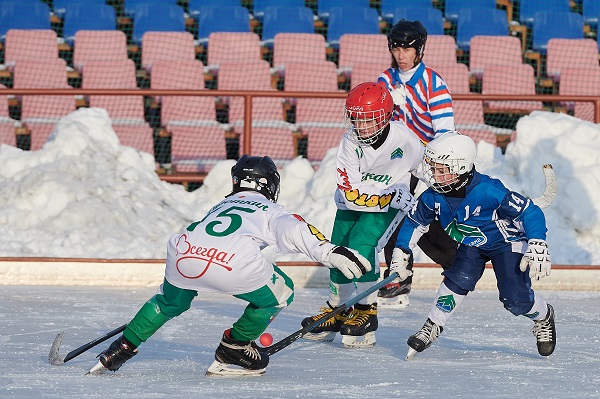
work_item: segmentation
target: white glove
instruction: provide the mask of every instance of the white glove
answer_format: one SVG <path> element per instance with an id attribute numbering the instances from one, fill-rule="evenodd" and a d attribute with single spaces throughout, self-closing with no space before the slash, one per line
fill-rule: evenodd
<path id="1" fill-rule="evenodd" d="M 409 277 L 414 273 L 406 268 L 413 263 L 412 256 L 411 254 L 405 253 L 402 249 L 398 248 L 394 248 L 391 261 L 389 268 L 390 275 L 394 272 L 398 274 L 400 281 L 404 281 Z"/>
<path id="2" fill-rule="evenodd" d="M 417 201 L 410 193 L 409 189 L 406 185 L 402 184 L 398 184 L 391 187 L 394 191 L 394 195 L 390 203 L 390 206 L 403 212 L 406 213 L 414 206 Z"/>
<path id="3" fill-rule="evenodd" d="M 351 279 L 358 278 L 370 271 L 372 267 L 369 261 L 363 256 L 356 251 L 342 246 L 335 246 L 326 253 L 322 261 L 324 265 L 330 268 L 336 268 L 342 272 L 346 278 Z"/>
<path id="4" fill-rule="evenodd" d="M 551 261 L 546 240 L 534 239 L 530 239 L 528 242 L 528 247 L 520 263 L 520 271 L 525 272 L 529 266 L 529 275 L 532 280 L 538 280 L 546 276 L 549 276 L 551 271 Z"/>
<path id="5" fill-rule="evenodd" d="M 400 84 L 398 84 L 395 89 L 391 91 L 391 94 L 394 104 L 399 106 L 403 106 L 406 102 L 406 90 L 404 85 Z"/>

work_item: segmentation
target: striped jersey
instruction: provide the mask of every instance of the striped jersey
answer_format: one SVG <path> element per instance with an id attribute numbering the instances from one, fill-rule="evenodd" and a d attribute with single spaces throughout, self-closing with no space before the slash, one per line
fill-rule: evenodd
<path id="1" fill-rule="evenodd" d="M 408 250 L 412 250 L 421 236 L 425 233 L 430 223 L 436 218 L 451 238 L 460 244 L 477 247 L 489 255 L 504 252 L 524 253 L 528 239 L 546 239 L 547 228 L 543 211 L 529 199 L 516 192 L 508 190 L 500 181 L 475 171 L 472 181 L 467 185 L 465 198 L 448 197 L 429 188 L 421 194 L 416 205 L 407 216 L 397 238 L 396 246 Z"/>
<path id="2" fill-rule="evenodd" d="M 438 134 L 455 130 L 455 126 L 451 95 L 445 82 L 439 74 L 421 62 L 417 67 L 412 77 L 405 82 L 402 81 L 401 72 L 398 68 L 389 68 L 379 76 L 378 83 L 384 85 L 391 91 L 403 85 L 406 93 L 406 103 L 402 105 L 396 105 L 393 116 L 393 120 L 402 120 L 415 135 L 425 144 L 430 141 Z"/>

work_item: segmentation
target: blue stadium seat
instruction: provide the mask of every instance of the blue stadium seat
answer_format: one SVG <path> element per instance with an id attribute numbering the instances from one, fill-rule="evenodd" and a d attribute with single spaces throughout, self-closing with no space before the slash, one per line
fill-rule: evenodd
<path id="1" fill-rule="evenodd" d="M 140 44 L 144 33 L 151 31 L 170 32 L 185 32 L 185 24 L 184 11 L 182 7 L 174 5 L 168 5 L 156 3 L 150 3 L 148 4 L 140 4 L 135 9 L 135 15 L 133 23 L 133 31 L 132 38 L 134 42 Z"/>
<path id="2" fill-rule="evenodd" d="M 3 1 L 0 5 L 0 37 L 3 41 L 8 30 L 13 29 L 51 29 L 50 16 L 50 9 L 47 4 L 39 2 L 38 3 L 26 1 L 24 2 L 20 1 L 17 3 Z"/>
<path id="3" fill-rule="evenodd" d="M 404 0 L 400 1 L 396 0 L 380 0 L 381 8 L 381 17 L 385 20 L 390 23 L 394 21 L 395 17 L 395 12 L 397 8 L 405 7 L 406 8 L 427 8 L 432 9 L 433 7 L 432 0 Z"/>
<path id="4" fill-rule="evenodd" d="M 453 24 L 457 24 L 459 19 L 460 9 L 496 9 L 496 0 L 446 0 L 445 5 L 445 10 L 444 17 Z M 478 23 L 482 23 L 479 20 Z"/>
<path id="5" fill-rule="evenodd" d="M 317 7 L 317 15 L 319 19 L 325 22 L 329 21 L 331 9 L 335 7 L 346 7 L 350 8 L 363 7 L 370 7 L 370 0 L 319 0 Z M 358 21 L 349 20 L 351 24 L 353 24 Z"/>
<path id="6" fill-rule="evenodd" d="M 115 9 L 107 4 L 97 4 L 77 3 L 75 4 L 69 4 L 65 6 L 63 36 L 66 42 L 72 46 L 76 32 L 80 30 L 115 30 L 117 27 Z"/>
<path id="7" fill-rule="evenodd" d="M 194 18 L 197 22 L 199 15 L 201 7 L 218 6 L 222 7 L 225 6 L 229 7 L 232 6 L 242 6 L 242 0 L 188 0 L 188 7 L 190 16 Z"/>
<path id="8" fill-rule="evenodd" d="M 584 23 L 590 25 L 593 29 L 597 29 L 600 16 L 600 0 L 585 0 L 582 5 L 582 14 Z"/>
<path id="9" fill-rule="evenodd" d="M 272 46 L 275 35 L 279 33 L 315 33 L 314 24 L 314 15 L 311 9 L 304 6 L 298 7 L 267 7 L 264 12 L 262 37 L 263 45 Z"/>
<path id="10" fill-rule="evenodd" d="M 252 14 L 257 20 L 261 21 L 264 19 L 265 11 L 266 7 L 305 7 L 305 0 L 253 0 L 253 10 Z"/>
<path id="11" fill-rule="evenodd" d="M 503 36 L 508 35 L 509 30 L 508 25 L 507 15 L 504 10 L 496 9 L 461 9 L 459 13 L 459 18 L 457 24 L 457 46 L 465 51 L 469 50 L 471 38 L 475 36 Z M 486 23 L 481 23 L 481 21 L 486 21 Z"/>
<path id="12" fill-rule="evenodd" d="M 105 0 L 54 0 L 52 4 L 53 4 L 53 11 L 54 15 L 62 19 L 66 11 L 67 6 L 77 4 L 89 4 L 87 5 L 96 4 L 107 5 Z"/>
<path id="13" fill-rule="evenodd" d="M 581 14 L 570 12 L 537 12 L 534 16 L 532 31 L 533 40 L 532 41 L 532 49 L 537 52 L 544 54 L 546 53 L 548 41 L 553 38 L 578 39 L 584 38 L 583 18 Z"/>
<path id="14" fill-rule="evenodd" d="M 198 25 L 198 40 L 204 43 L 208 41 L 210 34 L 214 32 L 250 32 L 250 13 L 246 7 L 238 6 L 209 6 L 199 8 Z"/>
<path id="15" fill-rule="evenodd" d="M 393 22 L 395 23 L 402 19 L 409 20 L 418 20 L 424 25 L 427 30 L 428 35 L 444 35 L 444 24 L 441 10 L 432 8 L 401 8 L 403 7 L 395 9 Z"/>
<path id="16" fill-rule="evenodd" d="M 535 14 L 542 11 L 549 12 L 570 12 L 570 4 L 569 0 L 520 0 L 519 13 L 519 22 L 529 27 L 533 26 Z"/>
<path id="17" fill-rule="evenodd" d="M 338 48 L 341 36 L 345 34 L 380 34 L 379 21 L 379 16 L 376 9 L 368 7 L 334 7 L 330 9 L 327 39 L 328 45 L 334 49 Z"/>
<path id="18" fill-rule="evenodd" d="M 135 12 L 136 8 L 140 5 L 152 4 L 171 5 L 177 5 L 177 0 L 123 0 L 124 11 L 126 15 L 132 18 L 135 16 Z M 67 2 L 70 0 L 66 0 Z"/>

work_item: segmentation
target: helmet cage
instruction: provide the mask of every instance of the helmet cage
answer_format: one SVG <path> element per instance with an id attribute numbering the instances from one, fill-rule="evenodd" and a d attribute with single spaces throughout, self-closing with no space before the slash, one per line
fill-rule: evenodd
<path id="1" fill-rule="evenodd" d="M 388 112 L 384 109 L 365 111 L 350 109 L 359 107 L 349 107 L 346 104 L 345 109 L 345 122 L 351 133 L 351 140 L 360 145 L 370 145 L 377 141 L 378 138 L 390 122 L 392 117 L 393 112 Z"/>

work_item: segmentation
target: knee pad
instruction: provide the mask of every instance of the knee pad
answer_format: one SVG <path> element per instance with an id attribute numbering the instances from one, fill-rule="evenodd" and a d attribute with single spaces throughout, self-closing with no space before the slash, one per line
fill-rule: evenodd
<path id="1" fill-rule="evenodd" d="M 462 295 L 467 295 L 469 292 L 469 290 L 464 289 L 458 286 L 457 284 L 450 280 L 446 278 L 443 283 L 444 284 L 445 284 L 448 289 L 457 294 Z"/>

